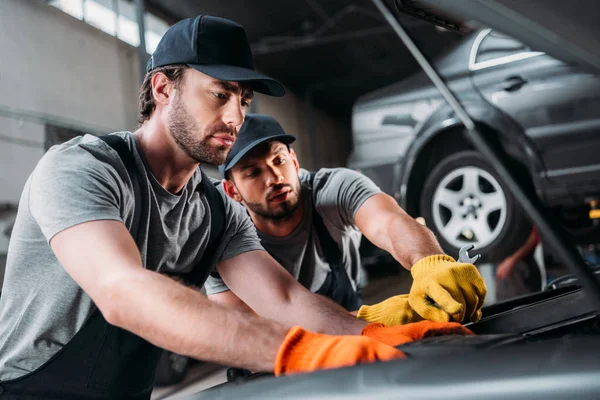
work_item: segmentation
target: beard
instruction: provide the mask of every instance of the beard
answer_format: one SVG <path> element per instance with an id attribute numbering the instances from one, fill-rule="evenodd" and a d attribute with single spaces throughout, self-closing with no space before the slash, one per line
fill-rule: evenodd
<path id="1" fill-rule="evenodd" d="M 250 202 L 242 198 L 248 208 L 256 214 L 267 220 L 274 222 L 279 222 L 284 221 L 290 218 L 299 206 L 300 202 L 300 184 L 298 181 L 295 187 L 289 184 L 281 185 L 275 185 L 264 198 L 268 199 L 274 192 L 280 191 L 284 188 L 290 188 L 292 193 L 296 194 L 295 199 L 288 200 L 284 202 L 276 204 L 276 209 L 268 208 L 268 200 L 264 203 L 258 202 Z"/>
<path id="2" fill-rule="evenodd" d="M 169 111 L 167 117 L 167 125 L 174 140 L 187 155 L 198 163 L 204 163 L 217 166 L 224 163 L 230 151 L 230 147 L 223 145 L 211 146 L 208 142 L 212 135 L 219 133 L 228 133 L 235 139 L 237 135 L 236 129 L 223 123 L 214 125 L 208 127 L 202 132 L 195 121 L 185 108 L 180 99 L 179 93 L 177 93 L 172 107 Z"/>

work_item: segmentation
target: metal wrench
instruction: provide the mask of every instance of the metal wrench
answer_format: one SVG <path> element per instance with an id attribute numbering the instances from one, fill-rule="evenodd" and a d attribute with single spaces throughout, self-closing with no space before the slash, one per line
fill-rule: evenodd
<path id="1" fill-rule="evenodd" d="M 475 265 L 480 258 L 481 258 L 481 254 L 477 254 L 473 256 L 469 256 L 468 252 L 474 249 L 475 246 L 471 244 L 472 245 L 465 245 L 459 249 L 459 257 L 457 261 L 463 263 L 469 263 Z M 437 308 L 442 308 L 437 304 L 432 299 L 428 298 L 427 301 L 429 304 Z"/>
<path id="2" fill-rule="evenodd" d="M 475 265 L 477 261 L 481 258 L 481 254 L 477 254 L 473 256 L 469 256 L 468 252 L 474 249 L 474 245 L 466 245 L 460 248 L 459 253 L 459 257 L 457 261 L 463 263 L 469 263 Z M 430 297 L 425 300 L 431 305 L 437 308 L 442 308 L 438 304 L 434 302 Z"/>
<path id="3" fill-rule="evenodd" d="M 471 257 L 468 253 L 470 250 L 474 249 L 474 245 L 470 244 L 471 245 L 466 245 L 460 248 L 458 262 L 465 263 L 469 263 L 475 265 L 477 261 L 481 258 L 481 254 L 477 254 Z"/>

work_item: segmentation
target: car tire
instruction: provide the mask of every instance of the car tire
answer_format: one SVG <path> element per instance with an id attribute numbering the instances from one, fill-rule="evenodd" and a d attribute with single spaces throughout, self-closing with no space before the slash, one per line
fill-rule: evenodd
<path id="1" fill-rule="evenodd" d="M 164 350 L 159 360 L 155 376 L 155 386 L 164 386 L 173 385 L 181 382 L 184 378 L 187 372 L 189 364 L 189 359 L 188 357 Z"/>
<path id="2" fill-rule="evenodd" d="M 426 177 L 420 201 L 420 210 L 427 226 L 432 230 L 446 253 L 457 259 L 460 247 L 471 243 L 476 247 L 472 252 L 482 254 L 481 262 L 499 262 L 513 253 L 524 244 L 532 230 L 532 224 L 514 197 L 506 188 L 490 165 L 477 151 L 463 151 L 446 157 L 433 168 Z"/>

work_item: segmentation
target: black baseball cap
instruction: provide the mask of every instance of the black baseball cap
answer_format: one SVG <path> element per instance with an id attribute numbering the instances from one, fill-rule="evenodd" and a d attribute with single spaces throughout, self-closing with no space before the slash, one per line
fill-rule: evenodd
<path id="1" fill-rule="evenodd" d="M 146 72 L 149 72 L 156 68 L 171 65 L 186 65 L 218 80 L 249 83 L 256 92 L 278 97 L 285 95 L 285 89 L 279 82 L 255 71 L 251 49 L 244 28 L 240 25 L 230 20 L 211 16 L 201 15 L 194 18 L 183 19 L 174 24 L 166 31 L 148 62 Z"/>
<path id="2" fill-rule="evenodd" d="M 241 127 L 237 138 L 224 164 L 219 166 L 219 170 L 224 179 L 226 176 L 226 172 L 234 166 L 251 150 L 262 143 L 274 139 L 288 145 L 296 140 L 295 136 L 287 134 L 276 120 L 272 117 L 266 115 L 256 114 L 247 114 L 244 122 Z"/>

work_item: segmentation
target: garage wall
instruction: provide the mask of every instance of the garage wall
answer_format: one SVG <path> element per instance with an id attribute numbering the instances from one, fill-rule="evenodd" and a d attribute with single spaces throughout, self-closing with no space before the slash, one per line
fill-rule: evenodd
<path id="1" fill-rule="evenodd" d="M 2 0 L 0 6 L 0 70 L 0 171 L 0 202 L 17 202 L 22 188 L 27 177 L 44 151 L 45 127 L 47 123 L 87 132 L 104 132 L 135 127 L 137 105 L 136 100 L 137 85 L 136 54 L 134 48 L 54 8 L 33 0 Z"/>
<path id="2" fill-rule="evenodd" d="M 121 129 L 131 129 L 135 127 L 137 82 L 136 55 L 134 48 L 54 8 L 34 0 L 1 0 L 0 8 L 0 209 L 14 210 L 27 178 L 44 152 L 46 124 L 74 129 L 78 131 L 99 133 Z M 15 211 L 0 213 L 0 283 L 3 275 L 8 242 L 5 232 L 14 219 Z"/>
<path id="3" fill-rule="evenodd" d="M 284 98 L 280 99 L 262 95 L 256 95 L 256 112 L 270 115 L 277 119 L 287 133 L 295 135 L 298 139 L 292 146 L 297 154 L 301 166 L 308 169 L 326 167 L 345 166 L 347 158 L 351 150 L 351 142 L 350 127 L 343 124 L 320 110 L 313 108 L 289 90 Z"/>

